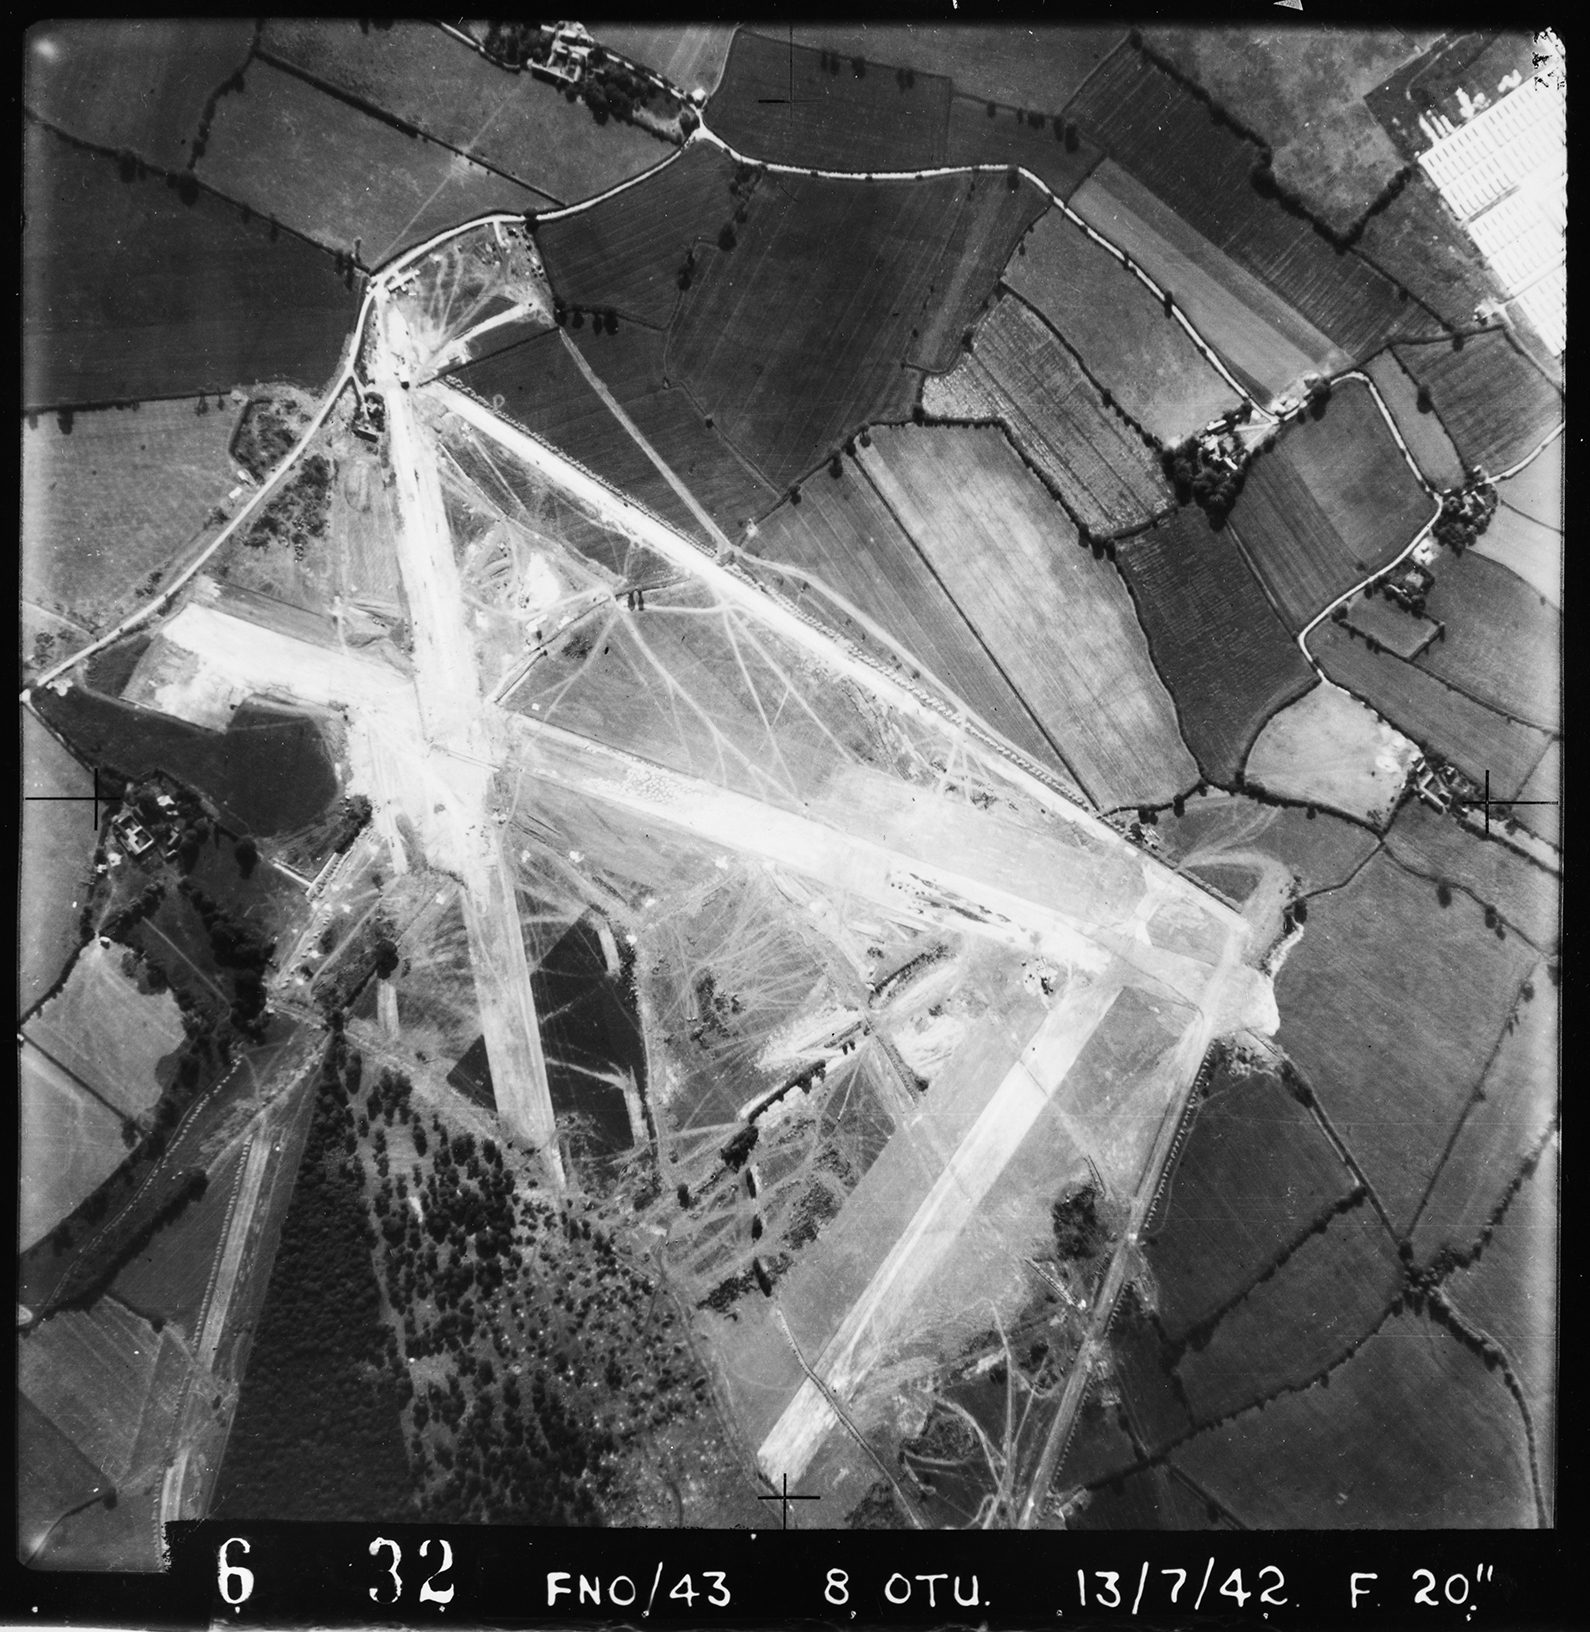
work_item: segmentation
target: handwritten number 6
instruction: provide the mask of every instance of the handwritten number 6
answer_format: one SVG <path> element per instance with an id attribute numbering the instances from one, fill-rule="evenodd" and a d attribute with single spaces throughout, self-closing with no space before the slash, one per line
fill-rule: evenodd
<path id="1" fill-rule="evenodd" d="M 387 1567 L 393 1584 L 392 1596 L 384 1602 L 394 1603 L 401 1597 L 402 1583 L 398 1568 L 401 1558 L 401 1549 L 397 1542 L 389 1538 L 377 1537 L 369 1545 L 369 1553 L 373 1558 L 381 1548 L 390 1549 L 390 1562 Z M 378 1603 L 384 1601 L 380 1598 L 377 1586 L 372 1586 L 368 1589 L 370 1598 Z"/>

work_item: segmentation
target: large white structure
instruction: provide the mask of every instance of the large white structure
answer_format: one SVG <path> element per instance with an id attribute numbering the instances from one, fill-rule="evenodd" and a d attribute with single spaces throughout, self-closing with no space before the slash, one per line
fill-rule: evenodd
<path id="1" fill-rule="evenodd" d="M 1460 126 L 1425 126 L 1436 144 L 1418 160 L 1492 267 L 1512 301 L 1516 302 L 1548 347 L 1559 356 L 1565 345 L 1566 274 L 1565 269 L 1566 171 L 1565 86 L 1561 74 L 1545 73 L 1524 81 Z"/>

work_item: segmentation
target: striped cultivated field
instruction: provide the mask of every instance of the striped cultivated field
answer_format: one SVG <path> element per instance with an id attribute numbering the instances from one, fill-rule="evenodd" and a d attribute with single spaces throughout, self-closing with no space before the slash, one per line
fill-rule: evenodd
<path id="1" fill-rule="evenodd" d="M 700 524 L 581 372 L 555 330 L 458 371 L 458 378 L 488 404 L 502 398 L 502 412 L 556 446 L 687 533 L 709 542 Z M 776 502 L 776 495 L 730 448 L 681 388 L 664 384 L 664 337 L 639 325 L 621 324 L 616 334 L 597 333 L 591 324 L 568 336 L 644 436 L 719 525 L 732 534 Z"/>
<path id="2" fill-rule="evenodd" d="M 1175 698 L 1183 734 L 1207 780 L 1229 785 L 1240 770 L 1248 750 L 1270 716 L 1316 685 L 1316 676 L 1276 616 L 1228 532 L 1212 531 L 1202 511 L 1189 506 L 1119 547 L 1117 560 L 1138 608 L 1157 668 Z"/>
<path id="3" fill-rule="evenodd" d="M 1435 584 L 1427 598 L 1427 614 L 1443 626 L 1443 639 L 1427 647 L 1418 659 L 1420 666 L 1473 697 L 1503 712 L 1555 732 L 1561 727 L 1563 617 L 1546 599 L 1506 567 L 1468 551 L 1458 560 L 1442 557 Z"/>
<path id="4" fill-rule="evenodd" d="M 1293 627 L 1300 628 L 1356 582 L 1393 560 L 1432 517 L 1435 507 L 1408 466 L 1365 385 L 1350 381 L 1336 389 L 1321 420 L 1307 418 L 1288 427 L 1271 450 L 1253 460 L 1231 521 L 1249 559 Z"/>
<path id="5" fill-rule="evenodd" d="M 926 382 L 922 406 L 935 418 L 970 421 L 998 420 L 1080 521 L 1095 533 L 1112 534 L 1134 527 L 1171 506 L 1171 494 L 1155 450 L 1105 402 L 1079 363 L 1040 316 L 1019 297 L 1003 295 L 978 329 L 972 353 L 948 376 Z"/>
<path id="6" fill-rule="evenodd" d="M 1521 788 L 1546 752 L 1550 738 L 1536 727 L 1517 722 L 1454 689 L 1421 667 L 1384 652 L 1376 653 L 1327 620 L 1309 636 L 1310 651 L 1329 678 L 1369 705 L 1420 746 L 1449 760 L 1481 784 L 1488 770 L 1492 795 L 1505 799 L 1521 797 Z"/>
<path id="7" fill-rule="evenodd" d="M 1258 192 L 1251 181 L 1260 150 L 1228 125 L 1215 123 L 1207 106 L 1139 51 L 1119 51 L 1088 82 L 1066 113 L 1123 168 L 1141 180 L 1213 245 L 1238 261 L 1354 358 L 1369 357 L 1391 339 L 1438 333 L 1438 324 L 1355 252 L 1337 252 L 1309 223 Z"/>
<path id="8" fill-rule="evenodd" d="M 948 306 L 967 323 L 1043 201 L 1031 186 L 1007 194 L 1023 211 L 1012 221 L 1005 206 L 989 207 L 989 194 L 1005 184 L 960 175 L 890 182 L 779 177 L 760 178 L 734 249 L 717 253 L 703 266 L 669 338 L 668 369 L 776 487 L 788 484 L 831 455 L 856 428 L 871 421 L 906 416 L 917 391 L 916 377 L 900 366 L 913 341 Z M 955 229 L 964 215 L 984 230 L 975 241 L 961 239 Z M 972 274 L 985 267 L 988 284 L 979 288 Z"/>
<path id="9" fill-rule="evenodd" d="M 757 536 L 748 546 L 753 558 L 792 567 L 811 575 L 874 620 L 993 727 L 1056 774 L 1065 775 L 1063 760 L 1002 669 L 927 565 L 866 476 L 847 459 L 841 479 L 815 478 L 804 490 L 800 506 L 786 502 L 759 524 Z M 801 592 L 801 580 L 791 577 L 779 581 L 784 594 L 797 595 L 803 608 L 842 626 L 847 637 L 865 642 L 864 632 L 849 624 L 821 592 Z"/>
<path id="10" fill-rule="evenodd" d="M 707 110 L 713 131 L 746 156 L 787 164 L 848 171 L 899 171 L 938 167 L 946 164 L 951 82 L 945 77 L 929 73 L 913 74 L 908 84 L 903 74 L 875 64 L 857 73 L 852 61 L 742 28 L 735 37 L 723 76 Z"/>
<path id="11" fill-rule="evenodd" d="M 1061 751 L 1073 775 L 1101 808 L 1165 802 L 1198 780 L 1197 768 L 1178 733 L 1173 702 L 1155 670 L 1128 592 L 1112 566 L 1078 547 L 1074 529 L 998 430 L 949 427 L 882 427 L 859 459 L 888 507 Z"/>
<path id="12" fill-rule="evenodd" d="M 1146 430 L 1166 446 L 1175 446 L 1239 402 L 1238 394 L 1223 380 L 1179 323 L 1122 262 L 1059 211 L 1049 211 L 1038 221 L 1004 271 L 1004 282 L 1043 315 L 1079 357 L 1091 376 Z"/>
<path id="13" fill-rule="evenodd" d="M 1436 413 L 1450 435 L 1464 463 L 1494 475 L 1502 473 L 1527 456 L 1564 419 L 1563 396 L 1513 344 L 1506 332 L 1498 331 L 1469 338 L 1459 351 L 1447 343 L 1399 346 L 1395 353 L 1414 379 L 1428 390 Z"/>
<path id="14" fill-rule="evenodd" d="M 692 246 L 708 244 L 731 219 L 737 203 L 729 190 L 736 168 L 734 161 L 705 141 L 689 146 L 634 187 L 572 215 L 537 225 L 536 243 L 555 294 L 570 306 L 616 310 L 622 317 L 662 327 L 671 319 L 680 298 L 679 275 Z M 717 249 L 703 249 L 700 254 L 710 257 Z"/>

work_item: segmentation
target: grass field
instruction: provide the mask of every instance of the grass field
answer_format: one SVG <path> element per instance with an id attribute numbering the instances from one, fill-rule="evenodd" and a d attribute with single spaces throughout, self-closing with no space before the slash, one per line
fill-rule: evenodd
<path id="1" fill-rule="evenodd" d="M 591 22 L 586 25 L 597 40 L 635 63 L 650 67 L 686 92 L 698 89 L 712 94 L 720 81 L 736 29 L 730 24 L 660 25 Z"/>
<path id="2" fill-rule="evenodd" d="M 1102 156 L 1097 147 L 1078 137 L 1072 146 L 1064 140 L 1064 121 L 1046 117 L 1040 109 L 1026 110 L 999 106 L 991 117 L 985 98 L 956 94 L 949 106 L 947 163 L 956 164 L 1003 164 L 1020 167 L 1039 177 L 1057 197 L 1067 200 Z"/>
<path id="3" fill-rule="evenodd" d="M 1541 965 L 1526 975 L 1533 998 L 1516 1002 L 1516 1023 L 1502 1038 L 1480 1084 L 1484 1096 L 1469 1105 L 1463 1124 L 1425 1198 L 1411 1237 L 1417 1262 L 1429 1265 L 1447 1252 L 1461 1256 L 1473 1250 L 1507 1190 L 1560 1114 L 1559 993 Z"/>
<path id="4" fill-rule="evenodd" d="M 831 49 L 847 59 L 858 53 L 870 61 L 946 75 L 967 95 L 1046 113 L 1060 112 L 1089 73 L 1125 38 L 1123 26 L 1040 26 L 1024 28 L 956 23 L 949 26 L 878 23 L 831 23 L 796 26 L 796 42 Z"/>
<path id="5" fill-rule="evenodd" d="M 923 393 L 923 408 L 934 417 L 956 420 L 1000 419 L 1018 446 L 1062 495 L 1069 510 L 1093 531 L 1108 535 L 1139 524 L 1170 506 L 1171 494 L 1155 451 L 1105 403 L 1083 369 L 1040 316 L 1017 296 L 1001 295 L 978 328 L 973 352 L 948 377 L 928 380 Z"/>
<path id="6" fill-rule="evenodd" d="M 1113 395 L 1133 418 L 1166 446 L 1174 446 L 1238 403 L 1237 395 L 1215 371 L 1190 338 L 1134 274 L 1059 211 L 1049 211 L 1038 221 L 1004 271 L 1004 281 L 1047 318 L 1081 358 L 1092 377 Z"/>
<path id="7" fill-rule="evenodd" d="M 64 133 L 107 149 L 128 150 L 163 168 L 186 168 L 207 101 L 247 59 L 255 32 L 252 19 L 189 19 L 58 21 L 34 27 L 28 40 L 24 100 L 30 110 Z"/>
<path id="8" fill-rule="evenodd" d="M 1144 31 L 1147 44 L 1207 91 L 1214 101 L 1272 147 L 1277 181 L 1342 231 L 1353 223 L 1402 166 L 1401 156 L 1362 98 L 1415 56 L 1421 47 L 1398 30 L 1272 29 L 1154 26 Z"/>
<path id="9" fill-rule="evenodd" d="M 1277 1039 L 1297 1063 L 1398 1230 L 1405 1231 L 1511 1010 L 1517 988 L 1535 962 L 1535 954 L 1515 941 L 1496 940 L 1477 911 L 1442 910 L 1430 885 L 1378 854 L 1339 892 L 1314 898 L 1304 936 L 1293 947 L 1275 980 L 1281 1023 Z"/>
<path id="10" fill-rule="evenodd" d="M 1428 647 L 1418 660 L 1421 666 L 1480 701 L 1553 732 L 1561 728 L 1563 620 L 1558 610 L 1514 572 L 1492 560 L 1467 552 L 1459 560 L 1442 559 L 1436 583 L 1427 598 L 1427 614 L 1445 626 L 1444 639 Z"/>
<path id="11" fill-rule="evenodd" d="M 308 717 L 285 713 L 272 706 L 245 702 L 226 732 L 213 732 L 93 695 L 75 686 L 63 698 L 46 691 L 35 698 L 41 714 L 90 762 L 101 764 L 129 778 L 141 778 L 160 768 L 196 787 L 215 801 L 238 831 L 266 837 L 307 825 L 325 808 L 337 791 L 336 777 L 314 723 Z"/>
<path id="12" fill-rule="evenodd" d="M 501 395 L 505 413 L 690 534 L 710 544 L 704 529 L 586 380 L 555 331 L 458 371 L 460 379 L 488 402 Z M 777 501 L 777 495 L 739 458 L 682 389 L 665 385 L 664 337 L 637 325 L 621 325 L 617 334 L 595 333 L 587 326 L 571 338 L 650 443 L 724 530 L 733 536 Z"/>
<path id="13" fill-rule="evenodd" d="M 838 170 L 905 171 L 945 165 L 951 84 L 946 77 L 923 73 L 907 85 L 903 76 L 876 64 L 858 76 L 849 60 L 830 70 L 827 53 L 741 28 L 735 36 L 721 81 L 707 108 L 711 128 L 737 150 L 749 156 L 776 162 Z"/>
<path id="14" fill-rule="evenodd" d="M 1045 728 L 1090 797 L 1102 807 L 1164 802 L 1197 780 L 1196 768 L 1178 734 L 1172 702 L 1154 669 L 1128 593 L 1111 566 L 1076 547 L 1072 526 L 997 430 L 927 427 L 881 428 L 860 460 L 885 502 Z"/>
<path id="15" fill-rule="evenodd" d="M 1524 1424 L 1502 1378 L 1463 1344 L 1421 1316 L 1405 1315 L 1389 1322 L 1322 1386 L 1291 1394 L 1200 1436 L 1177 1450 L 1173 1460 L 1245 1525 L 1267 1528 L 1508 1528 L 1536 1523 Z"/>
<path id="16" fill-rule="evenodd" d="M 1356 246 L 1358 253 L 1404 287 L 1455 329 L 1471 328 L 1477 306 L 1504 293 L 1477 246 L 1452 215 L 1422 170 L 1416 167 L 1413 176 L 1386 209 L 1369 217 Z"/>
<path id="17" fill-rule="evenodd" d="M 1415 800 L 1400 812 L 1386 839 L 1388 848 L 1397 861 L 1432 880 L 1443 880 L 1470 893 L 1481 903 L 1495 907 L 1505 923 L 1547 954 L 1556 951 L 1561 928 L 1560 881 L 1498 839 L 1488 842 L 1469 828 Z"/>
<path id="18" fill-rule="evenodd" d="M 616 310 L 621 317 L 665 327 L 680 300 L 677 278 L 692 246 L 709 244 L 732 218 L 737 203 L 729 190 L 737 169 L 733 161 L 706 142 L 692 144 L 635 187 L 573 215 L 538 225 L 535 238 L 554 292 L 570 306 Z M 699 255 L 707 261 L 718 251 L 704 248 Z"/>
<path id="19" fill-rule="evenodd" d="M 998 664 L 937 578 L 931 573 L 869 480 L 852 464 L 839 481 L 819 479 L 810 484 L 799 507 L 786 503 L 763 520 L 748 547 L 752 557 L 793 566 L 810 573 L 873 619 L 991 725 L 1051 770 L 1065 776 L 1062 760 Z M 873 645 L 818 592 L 801 592 L 799 579 L 778 580 L 785 593 L 865 645 Z"/>
<path id="20" fill-rule="evenodd" d="M 1367 358 L 1395 336 L 1435 333 L 1435 325 L 1410 300 L 1400 299 L 1391 282 L 1352 252 L 1338 253 L 1307 223 L 1258 193 L 1250 181 L 1259 150 L 1230 128 L 1216 125 L 1202 103 L 1138 51 L 1118 51 L 1068 108 L 1068 116 L 1124 169 L 1137 177 L 1202 235 L 1241 264 L 1354 358 Z"/>
<path id="21" fill-rule="evenodd" d="M 1434 506 L 1403 458 L 1367 388 L 1354 381 L 1335 389 L 1322 420 L 1306 419 L 1289 427 L 1270 450 L 1254 459 L 1231 519 L 1249 558 L 1296 629 L 1356 582 L 1393 559 L 1431 518 Z"/>
<path id="22" fill-rule="evenodd" d="M 1439 625 L 1427 616 L 1417 615 L 1383 596 L 1358 593 L 1345 603 L 1347 627 L 1402 659 L 1411 660 L 1438 638 Z"/>
<path id="23" fill-rule="evenodd" d="M 1039 205 L 1030 188 L 1030 206 L 997 243 L 980 236 L 955 257 L 957 217 L 965 213 L 987 229 L 999 226 L 1004 212 L 986 207 L 990 180 L 950 176 L 898 182 L 781 178 L 759 184 L 735 249 L 706 263 L 671 335 L 667 365 L 776 488 L 804 475 L 861 424 L 905 415 L 915 394 L 915 379 L 899 366 L 917 332 L 947 305 L 974 312 L 987 291 L 966 286 L 967 271 L 987 264 L 990 283 Z"/>
<path id="24" fill-rule="evenodd" d="M 1542 802 L 1529 805 L 1519 805 L 1516 818 L 1522 826 L 1560 848 L 1562 774 L 1562 743 L 1555 740 L 1548 748 L 1520 791 L 1518 798 Z"/>
<path id="25" fill-rule="evenodd" d="M 1499 502 L 1486 531 L 1472 547 L 1475 553 L 1511 569 L 1554 607 L 1562 604 L 1564 551 L 1563 528 L 1564 520 L 1563 451 L 1560 437 L 1518 474 L 1496 485 Z"/>
<path id="26" fill-rule="evenodd" d="M 145 996 L 121 967 L 124 953 L 120 947 L 104 948 L 96 941 L 83 948 L 63 989 L 27 1022 L 27 1035 L 97 1095 L 130 1118 L 150 1108 L 161 1094 L 155 1068 L 161 1059 L 175 1052 L 185 1039 L 179 1010 L 170 992 Z"/>
<path id="27" fill-rule="evenodd" d="M 1418 386 L 1389 348 L 1366 364 L 1365 371 L 1375 383 L 1415 461 L 1427 481 L 1438 490 L 1457 488 L 1464 484 L 1463 464 L 1446 430 L 1432 408 L 1422 413 L 1418 406 Z"/>
<path id="28" fill-rule="evenodd" d="M 1199 1424 L 1216 1422 L 1283 1391 L 1303 1387 L 1337 1364 L 1375 1328 L 1401 1290 L 1405 1272 L 1394 1242 L 1372 1206 L 1363 1201 L 1333 1218 L 1322 1233 L 1309 1236 L 1269 1279 L 1258 1282 L 1220 1321 L 1206 1344 L 1183 1355 L 1177 1370 Z"/>
<path id="29" fill-rule="evenodd" d="M 236 483 L 227 445 L 240 413 L 230 397 L 149 401 L 135 411 L 105 409 L 75 417 L 68 434 L 54 417 L 23 425 L 22 593 L 28 598 L 99 627 L 127 602 L 141 598 L 151 574 L 169 568 L 206 527 L 209 514 Z"/>
<path id="30" fill-rule="evenodd" d="M 1153 1455 L 1191 1432 L 1192 1422 L 1184 1397 L 1177 1391 L 1168 1368 L 1170 1357 L 1166 1343 L 1154 1317 L 1145 1312 L 1135 1289 L 1129 1285 L 1110 1325 L 1109 1340 L 1115 1375 L 1135 1439 Z"/>
<path id="31" fill-rule="evenodd" d="M 1261 402 L 1270 401 L 1310 370 L 1332 373 L 1351 364 L 1350 356 L 1229 255 L 1219 249 L 1127 170 L 1107 159 L 1100 163 L 1070 199 L 1070 207 L 1094 229 L 1129 256 L 1163 290 L 1169 291 L 1199 333 Z"/>
<path id="32" fill-rule="evenodd" d="M 190 1342 L 196 1340 L 201 1314 L 217 1256 L 223 1244 L 225 1225 L 243 1162 L 240 1151 L 211 1173 L 205 1193 L 182 1210 L 175 1220 L 158 1230 L 147 1245 L 119 1270 L 112 1287 L 115 1297 L 147 1318 L 158 1317 L 179 1327 Z"/>
<path id="33" fill-rule="evenodd" d="M 413 138 L 267 62 L 251 65 L 245 94 L 221 98 L 196 175 L 208 186 L 332 250 L 354 255 L 363 266 L 375 267 L 441 229 L 492 211 L 527 213 L 545 204 L 541 195 L 429 140 Z"/>
<path id="34" fill-rule="evenodd" d="M 150 1325 L 110 1298 L 102 1298 L 88 1312 L 68 1311 L 54 1315 L 20 1341 L 18 1380 L 21 1391 L 77 1448 L 114 1483 L 128 1474 L 142 1416 L 148 1401 L 162 1342 Z"/>
<path id="35" fill-rule="evenodd" d="M 18 1015 L 27 1013 L 51 986 L 79 943 L 80 904 L 86 901 L 96 835 L 89 803 L 24 802 L 21 806 L 18 889 L 19 898 L 17 971 Z M 93 777 L 42 725 L 29 709 L 21 717 L 21 795 L 43 798 L 90 798 L 93 792 Z"/>
<path id="36" fill-rule="evenodd" d="M 1086 1506 L 1067 1519 L 1067 1527 L 1083 1531 L 1200 1530 L 1223 1528 L 1215 1522 L 1217 1515 L 1168 1465 L 1151 1465 L 1091 1492 Z"/>
<path id="37" fill-rule="evenodd" d="M 127 1154 L 122 1118 L 34 1047 L 26 1044 L 20 1052 L 18 1133 L 19 1147 L 19 1249 L 26 1252 L 76 1209 L 122 1162 Z"/>
<path id="38" fill-rule="evenodd" d="M 264 380 L 286 379 L 316 391 L 330 379 L 357 309 L 357 296 L 337 277 L 331 257 L 288 234 L 272 239 L 267 220 L 246 220 L 235 206 L 202 191 L 190 207 L 155 177 L 123 183 L 115 158 L 91 153 L 29 123 L 24 132 L 24 194 L 27 228 L 23 243 L 23 406 L 40 408 L 214 393 Z"/>
<path id="39" fill-rule="evenodd" d="M 1206 779 L 1230 785 L 1268 718 L 1317 684 L 1315 675 L 1279 621 L 1228 533 L 1211 531 L 1203 512 L 1189 506 L 1118 548 L 1117 561 L 1134 598 L 1157 667 L 1176 702 L 1182 732 Z"/>
<path id="40" fill-rule="evenodd" d="M 1295 876 L 1304 893 L 1341 886 L 1374 850 L 1377 839 L 1365 827 L 1321 812 L 1311 819 L 1303 809 L 1268 806 L 1242 795 L 1228 796 L 1216 793 L 1188 801 L 1184 817 L 1163 813 L 1157 829 L 1166 858 L 1183 866 L 1242 865 L 1279 861 Z"/>
<path id="41" fill-rule="evenodd" d="M 531 75 L 503 70 L 426 20 L 396 19 L 384 28 L 361 30 L 352 19 L 270 19 L 264 26 L 260 48 L 267 58 L 388 114 L 479 163 L 508 174 L 548 199 L 567 204 L 599 193 L 661 162 L 670 147 L 634 124 L 611 120 L 599 127 L 582 102 L 568 103 L 557 88 Z"/>
<path id="42" fill-rule="evenodd" d="M 1174 1341 L 1204 1322 L 1252 1286 L 1263 1271 L 1302 1240 L 1313 1225 L 1346 1197 L 1355 1183 L 1315 1121 L 1272 1071 L 1238 1067 L 1228 1057 L 1216 1068 L 1174 1166 L 1162 1186 L 1145 1231 L 1144 1252 L 1158 1286 L 1158 1313 L 1165 1331 Z"/>
<path id="43" fill-rule="evenodd" d="M 1322 684 L 1274 716 L 1262 729 L 1247 757 L 1245 774 L 1251 783 L 1272 795 L 1322 806 L 1378 827 L 1388 821 L 1417 755 L 1412 744 L 1337 685 Z"/>
<path id="44" fill-rule="evenodd" d="M 1454 350 L 1448 342 L 1396 347 L 1396 355 L 1411 376 L 1428 390 L 1435 411 L 1451 437 L 1464 463 L 1498 476 L 1524 458 L 1564 419 L 1563 397 L 1515 347 L 1504 332 L 1498 331 L 1469 338 L 1461 350 Z"/>
<path id="45" fill-rule="evenodd" d="M 18 1557 L 25 1564 L 29 1562 L 62 1515 L 104 1494 L 110 1486 L 102 1473 L 23 1394 L 18 1397 L 16 1418 L 17 1532 Z"/>
<path id="46" fill-rule="evenodd" d="M 1555 1464 L 1556 1401 L 1559 1367 L 1558 1348 L 1560 1327 L 1558 1279 L 1561 1226 L 1559 1148 L 1554 1140 L 1546 1146 L 1538 1165 L 1513 1197 L 1486 1244 L 1477 1263 L 1455 1274 L 1443 1288 L 1460 1314 L 1501 1346 L 1529 1407 L 1537 1449 L 1537 1468 L 1550 1506 Z"/>
<path id="47" fill-rule="evenodd" d="M 1328 622 L 1320 625 L 1309 638 L 1310 652 L 1333 681 L 1360 697 L 1419 745 L 1451 760 L 1478 783 L 1489 770 L 1492 797 L 1515 798 L 1546 749 L 1549 738 L 1536 728 L 1507 720 L 1499 713 L 1449 687 L 1423 669 L 1385 653 L 1375 654 Z"/>

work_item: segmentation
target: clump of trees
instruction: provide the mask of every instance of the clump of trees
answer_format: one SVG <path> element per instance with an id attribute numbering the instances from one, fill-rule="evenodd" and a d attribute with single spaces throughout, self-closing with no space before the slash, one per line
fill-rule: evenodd
<path id="1" fill-rule="evenodd" d="M 1194 440 L 1163 454 L 1163 467 L 1176 492 L 1178 503 L 1196 502 L 1208 515 L 1211 526 L 1217 529 L 1223 526 L 1241 491 L 1245 478 L 1245 464 L 1234 469 L 1213 450 Z"/>
<path id="2" fill-rule="evenodd" d="M 262 549 L 276 540 L 290 544 L 296 559 L 303 560 L 311 542 L 324 537 L 329 519 L 332 464 L 323 454 L 315 453 L 301 461 L 288 481 L 272 498 L 244 535 L 244 543 Z"/>
<path id="3" fill-rule="evenodd" d="M 1435 540 L 1459 556 L 1487 529 L 1498 504 L 1498 497 L 1493 486 L 1471 473 L 1468 486 L 1443 493 L 1441 512 L 1431 532 Z"/>

